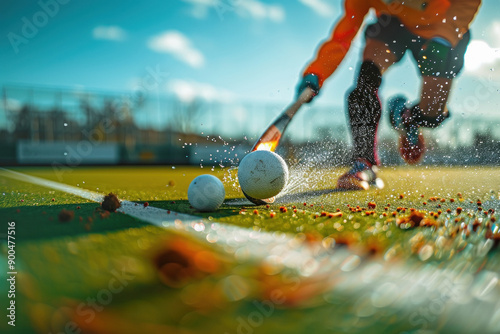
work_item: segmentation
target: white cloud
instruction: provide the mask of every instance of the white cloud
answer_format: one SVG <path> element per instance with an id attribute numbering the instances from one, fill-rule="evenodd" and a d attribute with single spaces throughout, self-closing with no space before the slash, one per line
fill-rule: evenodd
<path id="1" fill-rule="evenodd" d="M 500 48 L 495 48 L 491 47 L 488 43 L 482 40 L 472 40 L 469 44 L 465 56 L 465 65 L 464 63 L 465 70 L 471 74 L 478 76 L 482 76 L 490 74 L 493 72 L 500 72 Z"/>
<path id="2" fill-rule="evenodd" d="M 284 20 L 285 15 L 284 11 L 282 7 L 277 5 L 267 5 L 259 1 L 253 0 L 241 0 L 236 2 L 235 6 L 235 10 L 237 14 L 243 17 L 248 16 L 255 19 L 268 19 L 275 22 L 280 22 Z"/>
<path id="3" fill-rule="evenodd" d="M 327 3 L 323 0 L 299 0 L 302 4 L 308 7 L 318 14 L 318 15 L 326 17 L 332 17 L 334 12 L 334 11 L 330 4 Z"/>
<path id="4" fill-rule="evenodd" d="M 241 17 L 262 20 L 266 19 L 275 22 L 280 22 L 284 20 L 285 16 L 285 12 L 282 6 L 276 5 L 269 5 L 257 0 L 182 0 L 192 5 L 191 12 L 192 15 L 197 18 L 205 18 L 208 14 L 211 8 L 222 20 L 225 15 L 230 15 L 232 12 Z"/>
<path id="5" fill-rule="evenodd" d="M 151 38 L 148 42 L 148 45 L 153 51 L 171 54 L 179 60 L 184 62 L 193 67 L 198 68 L 204 66 L 205 59 L 202 53 L 194 47 L 189 39 L 181 33 L 177 31 L 167 31 Z"/>
<path id="6" fill-rule="evenodd" d="M 218 0 L 182 0 L 192 5 L 190 9 L 190 14 L 196 18 L 201 19 L 207 17 L 207 16 L 211 7 L 217 8 L 215 7 L 216 5 Z"/>
<path id="7" fill-rule="evenodd" d="M 123 41 L 126 37 L 126 32 L 121 28 L 117 26 L 98 26 L 93 29 L 92 34 L 95 39 L 99 39 L 117 41 Z"/>
<path id="8" fill-rule="evenodd" d="M 494 42 L 495 46 L 496 46 L 500 45 L 500 21 L 495 21 L 491 24 L 491 28 L 489 29 L 489 33 L 490 37 Z"/>
<path id="9" fill-rule="evenodd" d="M 167 91 L 174 94 L 178 99 L 184 102 L 191 102 L 198 99 L 211 102 L 211 101 L 226 102 L 234 100 L 235 96 L 232 92 L 223 89 L 217 88 L 209 84 L 192 81 L 188 81 L 179 79 L 175 79 L 170 81 L 167 85 Z"/>

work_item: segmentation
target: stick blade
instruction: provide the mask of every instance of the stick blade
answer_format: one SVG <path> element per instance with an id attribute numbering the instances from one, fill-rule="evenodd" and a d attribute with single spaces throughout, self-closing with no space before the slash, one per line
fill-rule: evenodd
<path id="1" fill-rule="evenodd" d="M 282 131 L 277 127 L 273 123 L 262 135 L 253 147 L 251 151 L 262 150 L 266 150 L 274 152 L 279 143 L 282 135 Z"/>

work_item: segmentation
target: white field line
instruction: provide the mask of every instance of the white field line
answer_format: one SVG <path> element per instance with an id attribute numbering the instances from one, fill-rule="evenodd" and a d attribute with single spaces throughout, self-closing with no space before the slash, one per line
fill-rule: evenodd
<path id="1" fill-rule="evenodd" d="M 321 244 L 305 244 L 289 234 L 264 232 L 211 221 L 190 215 L 173 212 L 128 201 L 122 201 L 122 206 L 119 211 L 157 226 L 168 228 L 182 229 L 223 247 L 225 251 L 234 255 L 238 261 L 257 259 L 278 263 L 298 271 L 302 278 L 322 277 L 327 285 L 332 285 L 333 289 L 324 297 L 328 301 L 328 294 L 338 294 L 350 296 L 354 306 L 359 305 L 357 312 L 359 317 L 365 317 L 366 312 L 376 315 L 378 311 L 401 310 L 411 324 L 413 317 L 417 328 L 423 320 L 430 326 L 439 322 L 443 329 L 473 332 L 500 332 L 500 281 L 498 273 L 483 270 L 480 274 L 475 276 L 462 270 L 439 269 L 434 266 L 409 266 L 399 262 L 367 261 L 344 248 L 325 249 Z M 1 168 L 0 176 L 38 185 L 71 194 L 97 202 L 102 202 L 103 194 Z"/>
<path id="2" fill-rule="evenodd" d="M 150 206 L 146 207 L 131 201 L 121 200 L 121 207 L 117 210 L 131 216 L 154 225 L 167 228 L 181 228 L 197 234 L 212 243 L 220 243 L 229 248 L 245 245 L 245 249 L 238 248 L 242 257 L 261 258 L 268 256 L 270 249 L 280 250 L 280 255 L 285 258 L 285 265 L 297 269 L 308 266 L 308 260 L 311 256 L 310 252 L 304 251 L 297 246 L 302 243 L 295 242 L 292 236 L 281 233 L 260 232 L 231 225 L 214 222 L 191 215 L 179 213 Z M 0 175 L 13 179 L 57 190 L 99 203 L 103 201 L 104 195 L 96 192 L 69 185 L 56 182 L 6 169 L 0 167 Z M 295 244 L 294 250 L 289 248 L 286 253 L 286 245 L 291 242 Z M 303 268 L 304 273 L 310 272 Z"/>

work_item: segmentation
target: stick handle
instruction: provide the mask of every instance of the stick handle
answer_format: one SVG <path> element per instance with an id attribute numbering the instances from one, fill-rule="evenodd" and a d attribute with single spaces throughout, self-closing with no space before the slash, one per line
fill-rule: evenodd
<path id="1" fill-rule="evenodd" d="M 307 86 L 294 103 L 293 103 L 286 109 L 285 114 L 290 117 L 290 120 L 305 102 L 306 104 L 314 95 L 314 91 L 310 88 L 308 87 Z"/>
<path id="2" fill-rule="evenodd" d="M 303 104 L 309 101 L 313 97 L 314 93 L 311 88 L 307 87 L 300 95 L 297 100 L 287 107 L 273 122 L 260 137 L 254 145 L 251 151 L 254 151 L 262 147 L 266 149 L 274 152 L 285 130 L 289 123 L 300 108 Z"/>

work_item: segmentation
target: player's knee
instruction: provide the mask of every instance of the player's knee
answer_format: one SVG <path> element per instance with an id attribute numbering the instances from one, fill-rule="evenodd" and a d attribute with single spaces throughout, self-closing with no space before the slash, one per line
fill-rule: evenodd
<path id="1" fill-rule="evenodd" d="M 377 65 L 373 61 L 367 60 L 362 63 L 359 74 L 357 84 L 357 88 L 378 89 L 380 86 L 382 77 L 381 72 Z"/>

